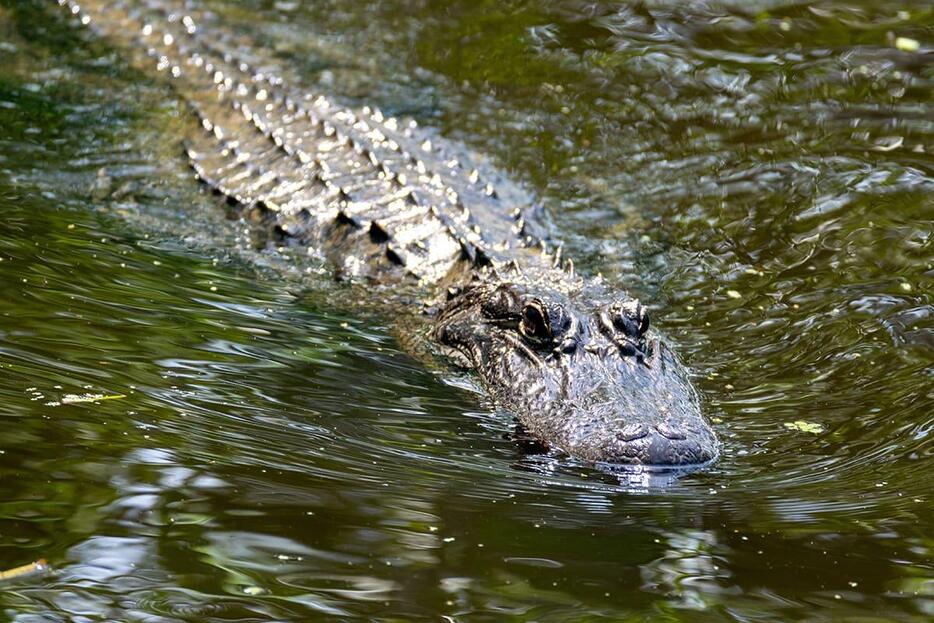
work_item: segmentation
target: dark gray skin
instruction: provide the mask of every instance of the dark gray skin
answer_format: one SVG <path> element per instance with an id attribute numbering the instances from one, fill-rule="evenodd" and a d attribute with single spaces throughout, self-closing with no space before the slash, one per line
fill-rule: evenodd
<path id="1" fill-rule="evenodd" d="M 529 433 L 551 447 L 581 459 L 601 463 L 682 467 L 706 464 L 718 456 L 719 442 L 701 413 L 698 397 L 677 357 L 649 326 L 648 316 L 639 301 L 608 288 L 599 278 L 581 278 L 559 248 L 550 250 L 540 212 L 528 194 L 460 145 L 372 108 L 357 110 L 339 106 L 324 96 L 288 86 L 299 81 L 252 42 L 231 34 L 194 0 L 81 0 L 58 0 L 82 23 L 123 48 L 136 65 L 166 75 L 197 120 L 185 140 L 187 156 L 197 178 L 224 201 L 231 216 L 243 224 L 249 244 L 261 248 L 291 247 L 315 253 L 332 264 L 339 279 L 374 285 L 369 303 L 400 315 L 400 305 L 412 306 L 410 292 L 427 310 L 428 334 L 441 354 L 478 374 L 494 400 L 515 415 Z"/>
<path id="2" fill-rule="evenodd" d="M 719 446 L 715 435 L 702 415 L 696 393 L 676 356 L 649 326 L 648 314 L 638 300 L 624 297 L 617 300 L 576 296 L 538 285 L 522 285 L 488 275 L 453 296 L 438 317 L 434 334 L 439 343 L 456 352 L 468 368 L 475 369 L 496 401 L 514 414 L 532 435 L 576 457 L 597 462 L 665 466 L 702 465 L 717 458 Z"/>

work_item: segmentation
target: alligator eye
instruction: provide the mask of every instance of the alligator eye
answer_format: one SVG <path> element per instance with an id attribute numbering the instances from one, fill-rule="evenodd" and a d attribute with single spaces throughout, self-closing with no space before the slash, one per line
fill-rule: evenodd
<path id="1" fill-rule="evenodd" d="M 524 307 L 521 320 L 519 327 L 520 332 L 526 337 L 541 340 L 550 340 L 552 337 L 552 332 L 547 312 L 540 300 L 533 300 Z"/>

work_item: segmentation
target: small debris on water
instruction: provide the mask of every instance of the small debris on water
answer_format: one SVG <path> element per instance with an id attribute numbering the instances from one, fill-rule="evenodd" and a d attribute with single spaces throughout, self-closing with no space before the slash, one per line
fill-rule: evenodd
<path id="1" fill-rule="evenodd" d="M 892 151 L 902 146 L 904 142 L 904 137 L 900 136 L 891 136 L 880 139 L 873 147 L 874 150 L 884 152 Z"/>
<path id="2" fill-rule="evenodd" d="M 726 294 L 729 298 L 734 299 L 739 299 L 743 296 L 736 290 L 731 290 L 726 290 Z"/>
<path id="3" fill-rule="evenodd" d="M 304 560 L 303 557 L 294 555 L 284 554 L 279 554 L 275 556 L 278 560 L 286 562 L 301 562 Z"/>
<path id="4" fill-rule="evenodd" d="M 45 559 L 40 559 L 34 562 L 4 571 L 0 571 L 0 581 L 10 580 L 48 571 L 49 567 Z"/>
<path id="5" fill-rule="evenodd" d="M 894 43 L 895 47 L 901 51 L 910 52 L 917 52 L 920 48 L 920 44 L 917 40 L 907 37 L 896 37 Z"/>
<path id="6" fill-rule="evenodd" d="M 903 291 L 907 292 L 911 292 L 912 288 L 911 284 L 907 282 L 902 282 L 901 284 L 900 282 L 900 287 Z"/>
<path id="7" fill-rule="evenodd" d="M 122 394 L 104 395 L 106 394 L 94 394 L 89 393 L 85 394 L 66 394 L 60 399 L 61 404 L 76 404 L 94 402 L 105 400 L 113 400 L 126 398 L 126 395 Z"/>
<path id="8" fill-rule="evenodd" d="M 242 588 L 243 593 L 250 596 L 256 596 L 266 594 L 267 592 L 264 588 L 257 586 L 246 586 Z"/>
<path id="9" fill-rule="evenodd" d="M 785 422 L 784 425 L 787 429 L 813 434 L 821 434 L 825 429 L 819 424 L 800 420 L 793 422 Z"/>

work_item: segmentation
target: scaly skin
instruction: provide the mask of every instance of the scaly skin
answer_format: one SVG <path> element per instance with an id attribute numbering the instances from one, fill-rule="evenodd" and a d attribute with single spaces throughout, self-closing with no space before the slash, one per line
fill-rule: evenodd
<path id="1" fill-rule="evenodd" d="M 308 247 L 328 258 L 340 278 L 384 284 L 414 284 L 429 312 L 430 335 L 440 353 L 476 372 L 496 402 L 512 412 L 534 437 L 573 456 L 598 463 L 680 466 L 705 464 L 718 456 L 719 442 L 700 411 L 698 397 L 677 357 L 651 328 L 642 304 L 625 294 L 610 291 L 600 279 L 580 277 L 558 249 L 550 253 L 541 233 L 539 212 L 528 195 L 461 147 L 409 122 L 387 117 L 375 109 L 352 110 L 293 87 L 298 80 L 252 44 L 231 35 L 193 1 L 58 0 L 84 24 L 128 52 L 133 63 L 165 73 L 201 124 L 185 141 L 186 151 L 197 177 L 251 225 L 256 246 L 289 244 Z"/>

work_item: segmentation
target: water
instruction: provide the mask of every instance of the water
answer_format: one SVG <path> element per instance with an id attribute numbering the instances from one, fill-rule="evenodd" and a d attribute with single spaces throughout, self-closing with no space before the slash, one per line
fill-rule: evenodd
<path id="1" fill-rule="evenodd" d="M 175 138 L 185 110 L 165 85 L 123 64 L 119 54 L 66 22 L 52 1 L 2 0 L 0 12 L 0 570 L 45 558 L 52 570 L 0 586 L 2 618 L 19 621 L 441 620 L 468 621 L 731 620 L 929 620 L 934 614 L 932 451 L 934 392 L 932 33 L 934 15 L 924 2 L 719 3 L 471 2 L 208 2 L 229 23 L 301 70 L 310 87 L 414 117 L 489 156 L 543 198 L 578 264 L 642 296 L 690 366 L 725 447 L 718 465 L 661 486 L 636 476 L 622 481 L 567 459 L 530 453 L 512 440 L 512 423 L 454 372 L 418 360 L 403 349 L 391 315 L 353 310 L 353 291 L 334 285 L 315 261 L 235 250 L 236 229 L 192 181 Z M 66 395 L 111 397 L 94 402 L 69 402 Z"/>

